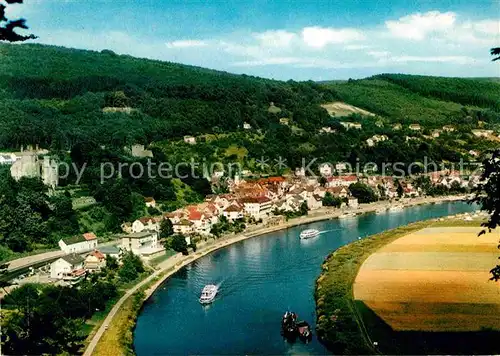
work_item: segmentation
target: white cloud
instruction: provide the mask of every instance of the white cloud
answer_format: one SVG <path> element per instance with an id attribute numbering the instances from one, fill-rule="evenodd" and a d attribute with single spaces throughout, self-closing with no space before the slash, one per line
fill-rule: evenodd
<path id="1" fill-rule="evenodd" d="M 460 65 L 472 64 L 478 61 L 472 57 L 464 56 L 395 56 L 389 58 L 389 61 L 396 62 L 401 62 L 405 63 L 410 62 L 433 62 L 453 64 L 462 64 Z"/>
<path id="2" fill-rule="evenodd" d="M 167 42 L 166 44 L 167 48 L 184 48 L 203 47 L 208 46 L 208 44 L 206 41 L 198 40 L 175 40 L 177 41 Z"/>
<path id="3" fill-rule="evenodd" d="M 452 29 L 456 20 L 456 14 L 453 12 L 442 13 L 438 11 L 430 11 L 425 13 L 417 13 L 402 17 L 396 21 L 390 20 L 385 22 L 386 27 L 392 36 L 414 40 L 424 40 L 430 33 L 439 32 L 445 32 Z"/>
<path id="4" fill-rule="evenodd" d="M 386 51 L 368 51 L 367 54 L 373 57 L 377 58 L 381 58 L 388 57 L 390 54 L 390 52 Z"/>
<path id="5" fill-rule="evenodd" d="M 370 48 L 372 46 L 366 45 L 358 45 L 354 44 L 356 45 L 348 45 L 344 46 L 344 50 L 352 51 L 366 49 Z"/>
<path id="6" fill-rule="evenodd" d="M 266 47 L 285 48 L 290 46 L 293 41 L 297 39 L 297 34 L 283 30 L 272 30 L 261 33 L 254 34 L 254 37 L 259 40 L 260 44 Z"/>
<path id="7" fill-rule="evenodd" d="M 315 26 L 313 27 L 307 27 L 302 30 L 302 38 L 305 44 L 311 47 L 320 49 L 325 47 L 326 45 L 331 44 L 349 43 L 350 42 L 363 40 L 365 38 L 364 34 L 360 31 L 355 29 L 346 28 L 340 29 L 328 28 L 324 28 Z"/>

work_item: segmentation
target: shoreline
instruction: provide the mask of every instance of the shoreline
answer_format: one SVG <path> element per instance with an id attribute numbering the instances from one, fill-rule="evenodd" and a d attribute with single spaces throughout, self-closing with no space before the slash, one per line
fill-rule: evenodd
<path id="1" fill-rule="evenodd" d="M 136 285 L 124 294 L 113 307 L 94 335 L 87 347 L 83 355 L 88 356 L 92 355 L 108 326 L 125 301 L 134 294 L 142 287 L 153 281 L 155 278 L 159 278 L 154 284 L 148 287 L 144 292 L 143 304 L 147 301 L 161 284 L 180 269 L 200 258 L 208 254 L 236 243 L 251 238 L 260 236 L 294 227 L 321 221 L 329 220 L 337 218 L 345 212 L 354 212 L 358 215 L 375 212 L 380 209 L 384 208 L 388 209 L 393 203 L 386 201 L 367 204 L 360 204 L 359 209 L 342 209 L 322 208 L 312 212 L 307 216 L 295 218 L 278 225 L 274 226 L 259 228 L 236 235 L 224 237 L 207 243 L 203 245 L 193 254 L 185 256 L 179 253 L 170 257 L 156 266 L 157 270 L 151 275 Z M 404 208 L 421 205 L 464 200 L 467 197 L 462 196 L 448 196 L 417 198 L 399 202 Z M 122 353 L 117 350 L 117 355 Z M 135 321 L 133 326 L 135 329 Z"/>

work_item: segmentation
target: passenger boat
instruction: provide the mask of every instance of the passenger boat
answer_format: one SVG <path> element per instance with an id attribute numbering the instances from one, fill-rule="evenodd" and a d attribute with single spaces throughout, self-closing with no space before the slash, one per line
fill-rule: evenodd
<path id="1" fill-rule="evenodd" d="M 314 229 L 309 229 L 302 231 L 300 234 L 300 239 L 307 239 L 317 237 L 320 233 L 318 230 Z"/>
<path id="2" fill-rule="evenodd" d="M 202 304 L 208 304 L 212 302 L 215 298 L 218 292 L 218 290 L 217 286 L 213 285 L 206 285 L 203 289 L 200 296 L 199 301 Z"/>

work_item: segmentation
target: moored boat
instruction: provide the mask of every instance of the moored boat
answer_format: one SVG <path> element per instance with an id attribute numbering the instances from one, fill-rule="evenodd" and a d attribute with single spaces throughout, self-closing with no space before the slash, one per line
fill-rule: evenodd
<path id="1" fill-rule="evenodd" d="M 306 342 L 310 342 L 312 339 L 312 334 L 310 326 L 306 321 L 300 321 L 296 323 L 296 325 L 299 337 L 302 341 Z"/>
<path id="2" fill-rule="evenodd" d="M 320 233 L 318 230 L 314 229 L 306 229 L 300 233 L 300 239 L 307 239 L 317 237 Z"/>
<path id="3" fill-rule="evenodd" d="M 356 213 L 349 213 L 347 212 L 339 216 L 339 219 L 347 219 L 356 217 Z"/>
<path id="4" fill-rule="evenodd" d="M 199 301 L 202 304 L 208 304 L 212 302 L 215 298 L 218 292 L 218 290 L 217 286 L 213 285 L 206 285 L 203 289 L 200 296 Z"/>

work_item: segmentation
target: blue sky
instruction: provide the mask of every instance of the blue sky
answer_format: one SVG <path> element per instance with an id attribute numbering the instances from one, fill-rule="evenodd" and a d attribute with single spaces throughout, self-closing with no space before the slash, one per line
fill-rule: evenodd
<path id="1" fill-rule="evenodd" d="M 500 46 L 500 0 L 446 1 L 432 0 L 342 0 L 265 1 L 259 0 L 198 0 L 25 0 L 25 5 L 11 5 L 7 14 L 13 18 L 19 16 L 27 18 L 31 31 L 41 37 L 36 42 L 95 50 L 111 49 L 119 53 L 202 66 L 237 73 L 243 73 L 279 79 L 316 80 L 359 78 L 383 72 L 392 72 L 450 76 L 500 76 L 500 63 L 495 64 L 490 61 L 488 50 L 493 46 Z"/>

